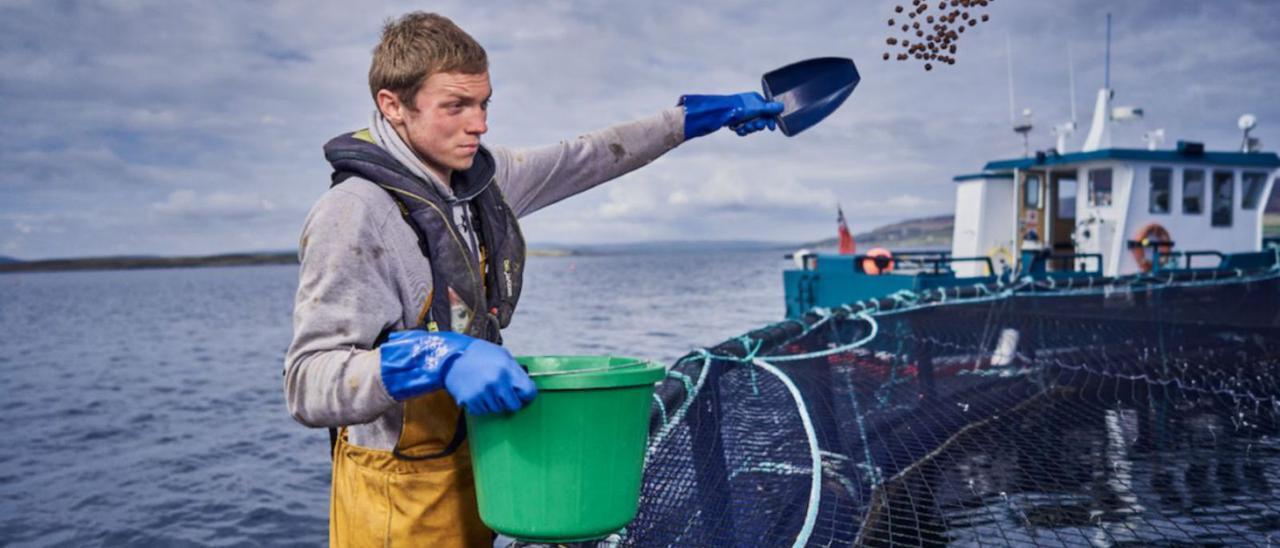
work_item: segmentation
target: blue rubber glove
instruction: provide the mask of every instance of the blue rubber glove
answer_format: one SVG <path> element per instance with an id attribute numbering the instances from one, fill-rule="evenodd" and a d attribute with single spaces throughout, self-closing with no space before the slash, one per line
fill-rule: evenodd
<path id="1" fill-rule="evenodd" d="M 403 401 L 444 387 L 469 414 L 478 415 L 519 410 L 536 396 L 537 391 L 532 381 L 506 350 L 489 342 L 452 332 L 428 332 L 419 330 L 393 332 L 381 347 L 381 375 L 384 386 L 394 400 Z"/>
<path id="2" fill-rule="evenodd" d="M 445 387 L 458 403 L 473 415 L 517 411 L 533 400 L 538 391 L 532 380 L 524 370 L 504 348 L 483 340 L 473 339 L 472 344 L 457 360 L 445 379 Z"/>
<path id="3" fill-rule="evenodd" d="M 782 103 L 765 101 L 764 97 L 754 91 L 732 95 L 683 95 L 678 104 L 685 107 L 684 135 L 686 140 L 709 134 L 727 125 L 741 136 L 765 129 L 774 130 L 776 126 L 775 116 L 783 111 L 784 107 Z"/>

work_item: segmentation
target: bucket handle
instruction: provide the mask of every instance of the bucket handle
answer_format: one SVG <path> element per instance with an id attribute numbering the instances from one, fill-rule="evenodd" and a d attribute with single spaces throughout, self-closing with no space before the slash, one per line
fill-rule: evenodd
<path id="1" fill-rule="evenodd" d="M 561 371 L 549 371 L 528 373 L 530 377 L 542 377 L 603 372 L 613 371 L 615 370 L 634 367 L 648 364 L 651 362 L 641 361 L 636 361 L 615 365 L 602 367 Z"/>

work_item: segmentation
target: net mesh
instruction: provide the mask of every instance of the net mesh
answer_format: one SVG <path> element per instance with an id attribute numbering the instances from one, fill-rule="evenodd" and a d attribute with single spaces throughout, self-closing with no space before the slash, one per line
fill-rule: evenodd
<path id="1" fill-rule="evenodd" d="M 650 546 L 923 545 L 1135 545 L 1266 544 L 1280 537 L 1280 443 L 1276 432 L 1280 395 L 1280 271 L 1192 273 L 1160 278 L 1082 279 L 949 289 L 811 311 L 804 319 L 774 325 L 681 358 L 657 389 L 639 515 L 620 535 L 621 544 Z"/>

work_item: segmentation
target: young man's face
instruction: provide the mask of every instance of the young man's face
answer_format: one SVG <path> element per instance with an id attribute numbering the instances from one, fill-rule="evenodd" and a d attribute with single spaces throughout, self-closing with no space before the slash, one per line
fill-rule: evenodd
<path id="1" fill-rule="evenodd" d="M 408 143 L 437 175 L 444 176 L 454 170 L 465 170 L 471 166 L 479 145 L 481 135 L 487 132 L 487 106 L 492 92 L 488 72 L 478 74 L 440 73 L 431 75 L 424 83 L 415 97 L 416 108 L 398 108 L 399 116 L 387 117 L 397 128 Z"/>

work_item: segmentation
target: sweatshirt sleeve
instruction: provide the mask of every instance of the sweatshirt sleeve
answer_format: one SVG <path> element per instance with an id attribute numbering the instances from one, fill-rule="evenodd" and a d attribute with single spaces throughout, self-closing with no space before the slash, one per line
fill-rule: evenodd
<path id="1" fill-rule="evenodd" d="M 491 148 L 497 165 L 497 182 L 517 217 L 521 217 L 639 168 L 679 145 L 683 140 L 683 108 L 675 107 L 655 115 L 583 135 L 574 139 L 536 148 L 511 150 L 498 147 Z"/>
<path id="2" fill-rule="evenodd" d="M 395 403 L 382 384 L 380 350 L 371 348 L 381 331 L 396 326 L 403 316 L 394 275 L 394 254 L 385 252 L 382 230 L 393 211 L 372 207 L 365 198 L 339 187 L 330 190 L 318 201 L 305 222 L 299 248 L 300 274 L 294 309 L 294 334 L 285 362 L 285 395 L 291 415 L 302 424 L 315 427 L 333 427 L 371 422 Z"/>

